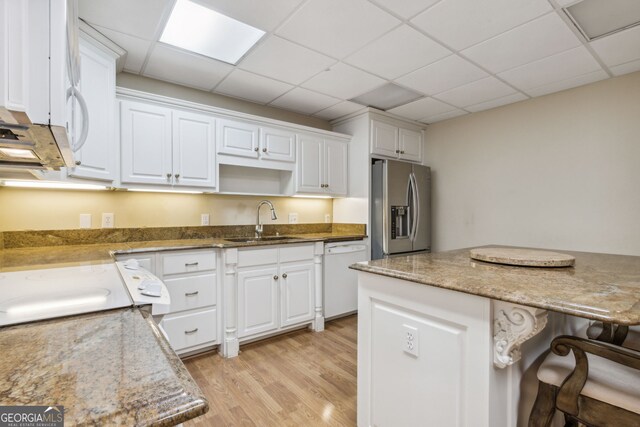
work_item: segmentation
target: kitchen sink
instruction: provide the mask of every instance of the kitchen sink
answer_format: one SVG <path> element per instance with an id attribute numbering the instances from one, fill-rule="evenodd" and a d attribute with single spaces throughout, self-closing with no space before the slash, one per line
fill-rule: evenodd
<path id="1" fill-rule="evenodd" d="M 253 237 L 231 238 L 223 239 L 231 242 L 244 243 L 260 242 L 277 241 L 287 240 L 294 239 L 298 239 L 297 237 L 285 236 L 267 236 L 258 238 Z"/>

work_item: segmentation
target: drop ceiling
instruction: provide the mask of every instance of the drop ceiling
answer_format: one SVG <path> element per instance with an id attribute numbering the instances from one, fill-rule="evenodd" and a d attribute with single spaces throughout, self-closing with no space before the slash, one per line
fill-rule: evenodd
<path id="1" fill-rule="evenodd" d="M 124 71 L 330 120 L 358 111 L 364 107 L 349 100 L 391 83 L 419 93 L 422 98 L 388 110 L 395 114 L 427 124 L 520 101 L 640 70 L 640 26 L 634 26 L 591 41 L 587 40 L 562 8 L 579 2 L 572 0 L 325 0 L 194 0 L 216 11 L 265 31 L 266 35 L 234 66 L 158 42 L 175 0 L 81 0 L 80 17 L 127 52 Z"/>

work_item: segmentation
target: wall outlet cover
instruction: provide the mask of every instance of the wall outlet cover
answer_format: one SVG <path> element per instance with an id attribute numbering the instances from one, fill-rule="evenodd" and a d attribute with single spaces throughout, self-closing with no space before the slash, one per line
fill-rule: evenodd
<path id="1" fill-rule="evenodd" d="M 289 225 L 290 224 L 297 224 L 298 222 L 298 214 L 296 213 L 289 213 L 288 218 Z"/>
<path id="2" fill-rule="evenodd" d="M 403 346 L 403 351 L 408 354 L 414 357 L 419 357 L 419 332 L 416 327 L 404 324 L 402 326 L 403 340 L 402 338 Z"/>
<path id="3" fill-rule="evenodd" d="M 325 214 L 324 219 L 325 223 L 330 223 L 331 221 L 331 215 L 329 214 Z"/>
<path id="4" fill-rule="evenodd" d="M 204 213 L 202 214 L 201 215 L 201 226 L 206 226 L 210 225 L 210 216 L 208 213 Z"/>
<path id="5" fill-rule="evenodd" d="M 102 228 L 113 228 L 114 226 L 114 214 L 112 213 L 103 213 L 102 216 Z"/>
<path id="6" fill-rule="evenodd" d="M 80 223 L 79 226 L 81 229 L 86 228 L 91 228 L 92 218 L 91 214 L 80 214 L 80 220 L 79 218 Z"/>

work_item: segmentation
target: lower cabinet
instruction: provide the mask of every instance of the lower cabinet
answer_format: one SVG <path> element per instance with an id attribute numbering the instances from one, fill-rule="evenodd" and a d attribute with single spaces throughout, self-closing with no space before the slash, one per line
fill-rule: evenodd
<path id="1" fill-rule="evenodd" d="M 240 338 L 264 332 L 278 329 L 278 269 L 276 265 L 275 267 L 261 268 L 256 270 L 238 271 L 238 337 Z"/>
<path id="2" fill-rule="evenodd" d="M 280 265 L 280 275 L 281 279 L 280 290 L 281 312 L 280 323 L 282 327 L 294 325 L 298 323 L 309 321 L 314 318 L 314 287 L 314 263 L 312 262 L 294 263 L 284 263 Z"/>

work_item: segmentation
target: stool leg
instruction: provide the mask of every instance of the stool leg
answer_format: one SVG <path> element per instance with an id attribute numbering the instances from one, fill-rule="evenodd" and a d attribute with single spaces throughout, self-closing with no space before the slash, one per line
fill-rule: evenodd
<path id="1" fill-rule="evenodd" d="M 536 399 L 530 415 L 528 426 L 531 427 L 549 427 L 556 410 L 555 404 L 557 388 L 543 382 L 539 382 L 538 387 L 538 391 Z"/>
<path id="2" fill-rule="evenodd" d="M 579 423 L 572 417 L 567 414 L 564 415 L 565 420 L 565 424 L 564 427 L 579 427 Z"/>

